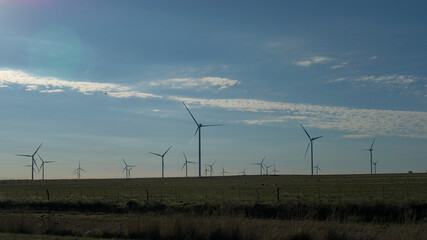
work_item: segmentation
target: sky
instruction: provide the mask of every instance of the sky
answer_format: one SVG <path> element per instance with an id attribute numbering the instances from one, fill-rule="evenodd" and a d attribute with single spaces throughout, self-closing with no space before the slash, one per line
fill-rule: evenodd
<path id="1" fill-rule="evenodd" d="M 41 143 L 40 156 L 46 161 L 57 161 L 46 165 L 46 179 L 74 179 L 73 171 L 80 162 L 83 169 L 82 178 L 124 178 L 122 159 L 136 166 L 131 173 L 132 177 L 161 177 L 161 158 L 148 152 L 162 153 L 172 146 L 165 158 L 165 177 L 185 176 L 183 151 L 190 161 L 198 161 L 198 139 L 193 137 L 197 126 L 183 105 L 185 103 L 199 123 L 225 125 L 202 128 L 202 166 L 214 163 L 214 175 L 219 175 L 223 168 L 231 175 L 237 175 L 246 168 L 247 174 L 259 174 L 259 166 L 253 165 L 264 158 L 267 165 L 274 165 L 281 174 L 310 174 L 310 152 L 304 157 L 309 140 L 300 125 L 304 126 L 312 137 L 324 136 L 314 141 L 314 165 L 318 164 L 323 174 L 365 174 L 370 172 L 369 152 L 361 149 L 369 148 L 374 139 L 373 161 L 377 162 L 377 173 L 427 172 L 427 18 L 425 1 L 260 1 L 242 0 L 192 1 L 22 0 L 0 0 L 0 179 L 31 179 L 30 159 L 15 154 L 32 154 Z M 191 164 L 188 171 L 190 176 L 197 176 L 197 165 Z M 34 178 L 41 179 L 41 171 Z"/>

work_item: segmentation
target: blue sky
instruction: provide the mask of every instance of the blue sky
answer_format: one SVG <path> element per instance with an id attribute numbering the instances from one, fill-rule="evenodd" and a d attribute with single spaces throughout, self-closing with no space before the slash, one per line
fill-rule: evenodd
<path id="1" fill-rule="evenodd" d="M 309 174 L 310 160 L 304 156 L 308 140 L 300 125 L 304 125 L 312 136 L 325 136 L 314 143 L 314 156 L 324 174 L 369 173 L 369 153 L 360 149 L 368 148 L 375 137 L 374 161 L 378 160 L 377 172 L 425 172 L 427 168 L 426 154 L 427 136 L 427 20 L 424 1 L 246 1 L 126 1 L 0 0 L 0 179 L 30 179 L 29 160 L 14 154 L 30 154 L 43 142 L 40 154 L 45 160 L 56 161 L 46 167 L 46 178 L 75 178 L 72 172 L 80 162 L 87 173 L 81 173 L 84 178 L 123 177 L 121 158 L 136 166 L 132 171 L 132 177 L 161 177 L 161 159 L 147 152 L 162 152 L 173 145 L 165 160 L 165 176 L 182 176 L 183 150 L 191 161 L 197 161 L 197 139 L 191 142 L 196 126 L 181 102 L 186 103 L 198 121 L 204 124 L 226 124 L 221 127 L 202 128 L 202 163 L 215 163 L 215 174 L 219 174 L 222 164 L 227 171 L 236 174 L 244 169 L 250 174 L 259 174 L 259 167 L 253 164 L 266 156 L 266 164 L 274 164 L 282 174 Z M 189 175 L 196 175 L 197 166 L 190 166 Z"/>

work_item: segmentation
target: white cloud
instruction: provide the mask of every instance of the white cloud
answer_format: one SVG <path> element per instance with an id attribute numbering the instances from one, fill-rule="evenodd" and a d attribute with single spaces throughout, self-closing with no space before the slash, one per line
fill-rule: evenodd
<path id="1" fill-rule="evenodd" d="M 41 77 L 28 74 L 18 70 L 2 69 L 0 72 L 0 85 L 8 86 L 13 85 L 19 85 L 25 87 L 29 91 L 33 91 L 40 90 L 41 92 L 48 93 L 59 92 L 60 90 L 64 91 L 66 89 L 79 92 L 87 95 L 91 95 L 95 92 L 108 92 L 109 96 L 121 98 L 133 97 L 148 98 L 158 98 L 161 97 L 153 94 L 139 92 L 135 91 L 130 87 L 112 83 L 85 82 L 79 81 L 69 81 L 51 77 Z"/>
<path id="2" fill-rule="evenodd" d="M 207 107 L 217 107 L 229 110 L 260 112 L 267 112 L 281 114 L 282 116 L 265 119 L 255 120 L 242 120 L 249 124 L 261 124 L 275 122 L 282 122 L 293 117 L 299 120 L 308 126 L 324 129 L 329 129 L 347 131 L 354 133 L 353 135 L 373 135 L 396 136 L 420 138 L 427 138 L 427 112 L 405 111 L 379 110 L 373 109 L 354 109 L 350 108 L 303 104 L 298 104 L 279 102 L 273 102 L 250 99 L 204 99 L 173 97 L 170 98 L 177 101 L 182 101 L 190 105 L 196 105 Z"/>
<path id="3" fill-rule="evenodd" d="M 346 62 L 342 62 L 341 64 L 334 65 L 329 68 L 333 69 L 337 69 L 345 67 L 347 64 Z"/>
<path id="4" fill-rule="evenodd" d="M 334 59 L 326 57 L 320 56 L 315 56 L 317 57 L 313 57 L 307 60 L 299 61 L 295 63 L 296 65 L 301 66 L 307 67 L 313 64 L 318 64 L 325 63 Z"/>
<path id="5" fill-rule="evenodd" d="M 371 59 L 369 60 L 375 60 L 379 57 L 375 56 L 373 56 L 369 58 Z"/>
<path id="6" fill-rule="evenodd" d="M 213 77 L 205 77 L 203 78 L 176 78 L 158 81 L 154 81 L 150 82 L 150 86 L 163 86 L 170 87 L 175 89 L 179 89 L 194 88 L 201 89 L 216 88 L 220 90 L 235 86 L 236 85 L 241 83 L 237 80 L 232 80 L 227 78 Z"/>

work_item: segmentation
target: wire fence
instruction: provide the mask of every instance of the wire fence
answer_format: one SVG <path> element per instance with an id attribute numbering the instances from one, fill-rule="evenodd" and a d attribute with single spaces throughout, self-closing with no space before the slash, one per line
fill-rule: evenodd
<path id="1" fill-rule="evenodd" d="M 383 185 L 373 184 L 371 185 L 355 185 L 349 186 L 339 185 L 333 186 L 317 185 L 295 186 L 291 185 L 285 186 L 245 187 L 216 188 L 214 187 L 198 188 L 162 187 L 158 188 L 142 187 L 125 187 L 121 186 L 113 187 L 92 187 L 80 188 L 71 186 L 69 187 L 17 187 L 13 189 L 2 189 L 0 186 L 0 200 L 37 201 L 94 201 L 117 202 L 119 203 L 134 200 L 138 202 L 161 202 L 166 204 L 187 203 L 202 203 L 206 202 L 215 203 L 231 202 L 246 203 L 303 202 L 339 203 L 344 202 L 350 203 L 369 202 L 399 203 L 406 202 L 427 202 L 427 190 L 417 184 Z"/>

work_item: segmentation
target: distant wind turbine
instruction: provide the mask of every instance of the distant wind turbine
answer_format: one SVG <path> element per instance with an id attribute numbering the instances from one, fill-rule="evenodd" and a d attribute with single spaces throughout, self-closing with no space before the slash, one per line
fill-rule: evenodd
<path id="1" fill-rule="evenodd" d="M 34 180 L 34 171 L 35 171 L 34 167 L 35 163 L 37 167 L 36 159 L 34 158 L 38 151 L 42 145 L 44 143 L 41 143 L 34 153 L 32 155 L 28 155 L 18 154 L 15 156 L 19 156 L 30 157 L 32 158 L 31 169 L 32 167 L 31 174 L 31 180 Z"/>
<path id="2" fill-rule="evenodd" d="M 316 169 L 316 174 L 317 176 L 319 171 L 324 172 L 320 169 L 319 164 L 320 161 L 318 161 L 316 165 L 315 167 L 314 165 L 314 169 Z"/>
<path id="3" fill-rule="evenodd" d="M 246 173 L 246 166 L 243 171 L 239 172 L 240 173 L 244 176 L 248 175 Z"/>
<path id="4" fill-rule="evenodd" d="M 75 174 L 77 174 L 77 178 L 80 179 L 81 173 L 81 171 L 86 172 L 85 170 L 80 167 L 80 160 L 79 163 L 79 167 L 72 172 Z"/>
<path id="5" fill-rule="evenodd" d="M 184 165 L 182 166 L 181 171 L 185 166 L 186 172 L 186 178 L 188 175 L 188 163 L 191 163 L 196 164 L 196 162 L 188 161 L 186 156 L 184 152 L 183 153 L 185 161 Z"/>
<path id="6" fill-rule="evenodd" d="M 154 155 L 158 156 L 162 158 L 162 178 L 164 178 L 164 157 L 168 151 L 169 151 L 172 146 L 170 146 L 162 155 L 157 153 L 152 152 L 148 152 Z"/>
<path id="7" fill-rule="evenodd" d="M 305 157 L 307 153 L 309 147 L 311 146 L 311 175 L 313 175 L 313 168 L 314 170 L 313 161 L 313 141 L 322 137 L 324 136 L 320 136 L 312 138 L 303 126 L 301 123 L 301 126 L 309 139 L 309 144 L 308 142 L 307 148 L 305 153 Z"/>
<path id="8" fill-rule="evenodd" d="M 136 166 L 134 165 L 128 165 L 124 159 L 124 158 L 122 159 L 125 165 L 125 167 L 123 169 L 122 174 L 125 170 L 126 172 L 126 179 L 130 179 L 130 171 Z"/>
<path id="9" fill-rule="evenodd" d="M 56 161 L 44 161 L 41 156 L 37 153 L 37 155 L 40 159 L 42 163 L 40 166 L 40 168 L 38 170 L 39 172 L 41 168 L 42 171 L 42 180 L 44 180 L 45 164 L 52 163 Z"/>
<path id="10" fill-rule="evenodd" d="M 374 173 L 376 174 L 377 173 L 376 170 L 376 166 L 379 161 L 378 159 L 377 161 L 373 162 L 374 168 Z"/>
<path id="11" fill-rule="evenodd" d="M 197 122 L 193 115 L 185 104 L 183 101 L 183 103 L 184 105 L 187 110 L 196 124 L 197 126 L 197 128 L 195 133 L 193 137 L 197 134 L 198 131 L 199 135 L 199 170 L 199 176 L 200 178 L 202 174 L 201 173 L 201 129 L 202 127 L 219 126 L 225 126 L 222 124 L 215 124 L 205 125 Z"/>
<path id="12" fill-rule="evenodd" d="M 269 175 L 269 173 L 268 169 L 274 165 L 268 165 L 264 164 L 266 171 L 266 175 Z"/>
<path id="13" fill-rule="evenodd" d="M 278 173 L 280 173 L 277 169 L 276 171 L 275 164 L 273 164 L 273 171 L 272 171 L 274 176 L 275 175 Z"/>
<path id="14" fill-rule="evenodd" d="M 259 165 L 260 167 L 260 175 L 262 175 L 262 170 L 264 169 L 264 165 L 263 167 L 264 163 L 265 157 L 264 157 L 261 162 L 252 164 L 255 165 Z"/>
<path id="15" fill-rule="evenodd" d="M 208 172 L 209 170 L 210 174 L 211 178 L 214 172 L 213 167 L 216 162 L 217 161 L 213 162 L 212 164 L 207 164 L 209 168 Z"/>
<path id="16" fill-rule="evenodd" d="M 373 166 L 373 160 L 372 162 L 373 158 L 372 151 L 374 150 L 373 147 L 373 146 L 375 142 L 375 138 L 374 138 L 372 143 L 369 149 L 363 149 L 361 150 L 365 150 L 370 152 L 370 165 L 371 175 L 373 172 L 373 168 L 372 170 Z"/>
<path id="17" fill-rule="evenodd" d="M 230 173 L 226 171 L 225 170 L 223 166 L 222 165 L 222 170 L 221 175 L 224 176 L 225 176 L 225 173 Z"/>

